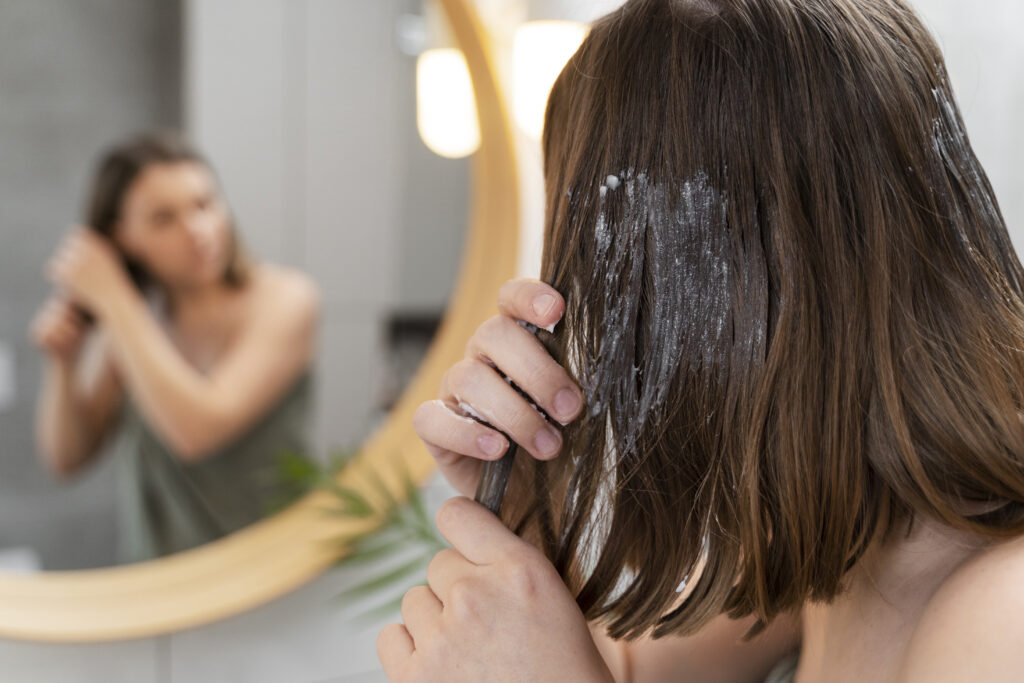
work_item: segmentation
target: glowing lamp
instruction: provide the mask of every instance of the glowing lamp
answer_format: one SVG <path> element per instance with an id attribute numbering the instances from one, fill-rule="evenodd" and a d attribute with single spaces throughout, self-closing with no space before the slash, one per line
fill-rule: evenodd
<path id="1" fill-rule="evenodd" d="M 417 58 L 416 80 L 417 126 L 421 138 L 430 150 L 441 156 L 449 158 L 463 158 L 473 153 L 480 147 L 480 134 L 475 98 L 465 57 L 460 50 L 453 48 L 436 48 L 423 51 Z"/>

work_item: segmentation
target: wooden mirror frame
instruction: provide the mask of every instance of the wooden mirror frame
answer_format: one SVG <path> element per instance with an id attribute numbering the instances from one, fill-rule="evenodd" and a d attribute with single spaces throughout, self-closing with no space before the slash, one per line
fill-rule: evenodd
<path id="1" fill-rule="evenodd" d="M 328 496 L 316 491 L 279 514 L 202 547 L 147 562 L 102 569 L 0 575 L 0 637 L 49 642 L 96 642 L 149 637 L 207 624 L 257 607 L 300 587 L 325 571 L 339 556 L 337 537 L 370 530 L 382 520 L 339 520 L 323 513 Z M 469 228 L 459 273 L 443 322 L 419 370 L 382 427 L 371 436 L 339 478 L 347 485 L 365 485 L 370 467 L 398 492 L 403 470 L 421 484 L 435 468 L 433 462 L 411 427 L 412 413 L 421 402 L 435 398 L 442 374 L 463 355 L 464 344 L 480 323 L 496 311 L 496 290 L 515 273 L 519 224 L 518 185 L 512 129 L 498 79 L 493 44 L 470 0 L 439 0 L 465 55 L 474 87 L 481 130 L 481 146 L 473 162 Z"/>

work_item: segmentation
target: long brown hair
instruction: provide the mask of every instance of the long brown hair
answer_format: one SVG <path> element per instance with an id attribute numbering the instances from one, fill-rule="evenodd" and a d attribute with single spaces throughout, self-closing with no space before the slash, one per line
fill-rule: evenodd
<path id="1" fill-rule="evenodd" d="M 191 162 L 204 166 L 211 174 L 216 175 L 211 165 L 182 135 L 172 131 L 157 131 L 137 135 L 115 144 L 104 151 L 96 167 L 85 208 L 84 223 L 108 238 L 112 238 L 121 216 L 124 200 L 132 184 L 150 165 Z M 230 218 L 231 243 L 228 263 L 223 276 L 224 282 L 232 287 L 240 285 L 245 281 L 250 263 L 240 243 L 234 219 Z M 126 265 L 135 283 L 141 288 L 153 285 L 150 276 L 136 263 L 126 260 Z"/>
<path id="2" fill-rule="evenodd" d="M 954 527 L 997 537 L 1024 532 L 1024 432 L 1019 413 L 1024 392 L 1024 277 L 987 178 L 970 147 L 937 44 L 902 0 L 632 0 L 597 23 L 552 89 L 543 139 L 547 196 L 546 235 L 541 277 L 564 295 L 568 311 L 553 335 L 540 332 L 553 354 L 585 388 L 589 411 L 565 429 L 563 453 L 549 464 L 520 458 L 503 515 L 518 532 L 538 538 L 590 619 L 603 618 L 614 637 L 693 632 L 719 614 L 757 617 L 760 625 L 811 600 L 830 600 L 841 591 L 843 576 L 869 546 L 924 513 Z"/>

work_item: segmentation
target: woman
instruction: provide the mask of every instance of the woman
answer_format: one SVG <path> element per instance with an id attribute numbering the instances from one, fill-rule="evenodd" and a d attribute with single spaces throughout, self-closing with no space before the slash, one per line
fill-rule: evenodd
<path id="1" fill-rule="evenodd" d="M 393 680 L 762 681 L 829 681 L 1018 681 L 1024 673 L 1024 594 L 1019 577 L 1024 575 L 1024 276 L 988 182 L 968 142 L 937 46 L 903 0 L 632 0 L 599 22 L 559 78 L 549 99 L 544 140 L 548 218 L 541 282 L 513 281 L 498 295 L 501 314 L 481 326 L 442 383 L 440 401 L 421 405 L 414 424 L 450 481 L 469 496 L 479 477 L 480 461 L 498 457 L 507 443 L 498 432 L 459 418 L 455 407 L 465 403 L 524 447 L 501 516 L 518 537 L 473 502 L 456 498 L 439 512 L 438 525 L 455 547 L 437 555 L 428 569 L 428 585 L 405 595 L 402 623 L 385 628 L 377 641 L 381 660 Z M 545 346 L 515 322 L 550 325 L 565 316 Z M 501 379 L 500 369 L 553 419 L 546 420 Z"/>
<path id="2" fill-rule="evenodd" d="M 139 561 L 200 545 L 259 519 L 283 492 L 266 477 L 282 451 L 306 451 L 311 384 L 308 372 L 314 357 L 319 305 L 317 289 L 303 273 L 246 258 L 211 168 L 195 150 L 171 134 L 141 136 L 110 149 L 98 166 L 88 204 L 86 225 L 67 235 L 46 268 L 56 292 L 33 321 L 32 336 L 47 358 L 37 414 L 37 439 L 50 470 L 65 477 L 83 469 L 109 441 L 119 468 L 119 554 L 122 561 Z"/>

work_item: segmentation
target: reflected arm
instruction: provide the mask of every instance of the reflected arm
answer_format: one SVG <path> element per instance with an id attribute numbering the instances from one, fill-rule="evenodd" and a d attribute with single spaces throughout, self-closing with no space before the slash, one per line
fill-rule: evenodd
<path id="1" fill-rule="evenodd" d="M 309 365 L 313 358 L 320 301 L 315 287 L 303 277 L 268 292 L 258 314 L 252 315 L 232 347 L 211 371 L 204 375 L 190 365 L 172 344 L 137 293 L 131 292 L 112 300 L 101 314 L 103 323 L 109 330 L 121 374 L 140 411 L 154 429 L 183 461 L 198 461 L 242 432 L 263 415 Z"/>
<path id="2" fill-rule="evenodd" d="M 51 472 L 58 476 L 70 476 L 81 470 L 98 452 L 113 420 L 121 394 L 121 388 L 106 341 L 101 334 L 94 334 L 78 359 L 72 360 L 46 357 L 43 379 L 38 399 L 35 422 L 36 440 L 41 455 Z"/>

